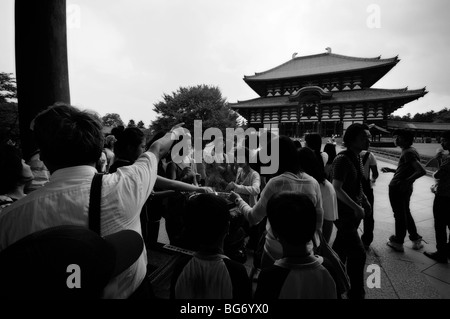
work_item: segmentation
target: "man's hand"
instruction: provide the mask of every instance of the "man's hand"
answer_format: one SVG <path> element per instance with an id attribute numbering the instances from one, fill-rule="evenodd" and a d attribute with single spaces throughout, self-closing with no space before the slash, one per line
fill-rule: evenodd
<path id="1" fill-rule="evenodd" d="M 187 129 L 186 131 L 182 126 L 186 123 L 181 123 L 177 124 L 170 129 L 169 133 L 171 133 L 171 140 L 178 140 L 181 135 L 182 137 L 185 133 L 185 130 L 187 133 Z"/>
<path id="2" fill-rule="evenodd" d="M 199 192 L 202 193 L 206 193 L 204 194 L 211 193 L 215 193 L 215 191 L 210 187 L 200 187 L 200 188 Z"/>
<path id="3" fill-rule="evenodd" d="M 230 191 L 235 189 L 235 185 L 237 185 L 233 182 L 230 182 L 226 187 L 225 191 Z"/>

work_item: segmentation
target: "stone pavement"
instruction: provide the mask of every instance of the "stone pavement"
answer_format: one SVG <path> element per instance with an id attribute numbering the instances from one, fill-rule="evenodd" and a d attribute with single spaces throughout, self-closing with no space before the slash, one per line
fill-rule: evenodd
<path id="1" fill-rule="evenodd" d="M 380 270 L 380 287 L 366 288 L 366 299 L 450 299 L 450 264 L 439 264 L 423 255 L 423 251 L 435 251 L 435 242 L 432 209 L 434 194 L 429 190 L 434 181 L 432 177 L 425 176 L 417 180 L 414 185 L 414 190 L 411 200 L 411 210 L 419 232 L 426 242 L 423 249 L 416 251 L 411 248 L 412 244 L 407 236 L 405 240 L 405 253 L 394 252 L 386 243 L 390 235 L 394 234 L 394 219 L 388 196 L 388 185 L 394 173 L 384 173 L 380 171 L 380 175 L 374 187 L 375 202 L 374 207 L 375 228 L 374 233 L 374 240 L 367 254 L 366 269 L 366 281 L 373 282 L 374 266 Z M 396 162 L 385 159 L 377 156 L 378 168 L 387 167 L 396 168 Z M 161 227 L 158 241 L 168 243 L 168 240 L 163 220 Z M 252 259 L 250 254 L 246 264 L 249 274 L 252 267 Z M 364 231 L 361 224 L 360 232 Z M 335 240 L 333 234 L 331 241 Z"/>

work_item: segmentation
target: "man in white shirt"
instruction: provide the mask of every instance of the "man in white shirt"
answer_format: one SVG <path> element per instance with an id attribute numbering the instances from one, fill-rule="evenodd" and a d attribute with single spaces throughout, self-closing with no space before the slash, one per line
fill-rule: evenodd
<path id="1" fill-rule="evenodd" d="M 40 149 L 40 157 L 51 173 L 49 182 L 26 197 L 10 206 L 0 213 L 0 252 L 27 235 L 50 227 L 62 225 L 75 225 L 88 227 L 89 198 L 92 179 L 96 172 L 95 165 L 101 154 L 104 140 L 101 121 L 97 116 L 65 104 L 56 104 L 37 115 L 32 124 L 36 141 Z M 119 169 L 116 173 L 103 176 L 101 195 L 101 235 L 106 236 L 125 229 L 133 230 L 141 234 L 140 213 L 142 207 L 149 196 L 156 181 L 158 160 L 168 152 L 173 141 L 180 133 L 176 126 L 166 135 L 152 144 L 148 150 L 142 154 L 134 164 Z M 145 248 L 138 260 L 129 268 L 110 281 L 104 290 L 103 298 L 127 298 L 136 292 L 142 296 L 147 296 L 150 288 L 146 279 L 147 254 Z"/>

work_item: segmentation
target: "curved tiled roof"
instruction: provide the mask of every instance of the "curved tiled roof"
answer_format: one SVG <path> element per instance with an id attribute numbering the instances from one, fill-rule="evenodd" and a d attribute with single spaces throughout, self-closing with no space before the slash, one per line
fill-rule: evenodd
<path id="1" fill-rule="evenodd" d="M 324 74 L 344 72 L 359 70 L 388 65 L 394 65 L 399 62 L 398 57 L 395 57 L 387 59 L 381 59 L 380 57 L 370 58 L 365 58 L 353 57 L 330 53 L 321 54 L 299 57 L 290 60 L 276 67 L 261 73 L 256 73 L 252 76 L 244 76 L 244 81 L 270 80 L 303 77 Z"/>
<path id="2" fill-rule="evenodd" d="M 379 89 L 369 88 L 367 89 L 355 90 L 332 92 L 332 97 L 328 99 L 324 99 L 320 102 L 324 105 L 329 104 L 351 103 L 390 100 L 404 100 L 404 103 L 407 103 L 423 96 L 428 93 L 425 88 L 416 90 L 408 90 L 407 88 L 399 89 Z M 289 96 L 278 96 L 276 97 L 271 97 L 259 98 L 243 101 L 239 101 L 236 103 L 230 103 L 230 106 L 235 109 L 244 108 L 253 108 L 276 107 L 291 105 L 297 105 L 299 102 L 289 100 Z"/>

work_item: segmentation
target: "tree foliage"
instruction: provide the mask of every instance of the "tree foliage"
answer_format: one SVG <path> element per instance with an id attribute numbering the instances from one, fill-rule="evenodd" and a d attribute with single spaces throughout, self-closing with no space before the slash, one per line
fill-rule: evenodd
<path id="1" fill-rule="evenodd" d="M 11 73 L 0 72 L 0 142 L 4 142 L 10 140 L 15 143 L 19 145 L 20 143 L 19 116 L 17 103 L 13 101 L 17 99 L 17 93 L 16 82 L 14 78 Z"/>
<path id="2" fill-rule="evenodd" d="M 121 118 L 119 114 L 115 113 L 107 113 L 106 115 L 102 117 L 102 121 L 104 126 L 114 127 L 121 126 L 121 125 L 124 126 L 124 123 Z"/>
<path id="3" fill-rule="evenodd" d="M 174 125 L 181 122 L 185 123 L 184 127 L 193 133 L 194 125 L 194 120 L 202 120 L 202 127 L 203 131 L 212 127 L 218 128 L 224 133 L 226 128 L 235 128 L 237 125 L 236 121 L 238 116 L 229 106 L 218 87 L 205 85 L 199 85 L 191 87 L 181 87 L 175 92 L 163 95 L 163 101 L 154 104 L 154 110 L 158 115 L 157 119 L 150 125 L 153 132 L 162 131 L 167 131 Z"/>
<path id="4" fill-rule="evenodd" d="M 399 116 L 389 116 L 390 120 L 398 121 L 413 122 L 430 122 L 450 123 L 450 110 L 447 108 L 445 108 L 437 112 L 433 110 L 423 113 L 416 113 L 413 117 L 409 112 L 408 114 L 401 117 Z"/>
<path id="5" fill-rule="evenodd" d="M 132 119 L 130 119 L 128 123 L 127 127 L 136 127 L 136 124 L 134 120 Z"/>
<path id="6" fill-rule="evenodd" d="M 145 129 L 145 125 L 143 121 L 141 120 L 137 123 L 137 127 L 140 129 Z"/>
<path id="7" fill-rule="evenodd" d="M 11 73 L 8 73 L 0 72 L 0 104 L 12 102 L 11 100 L 17 98 L 17 91 L 16 82 Z"/>

